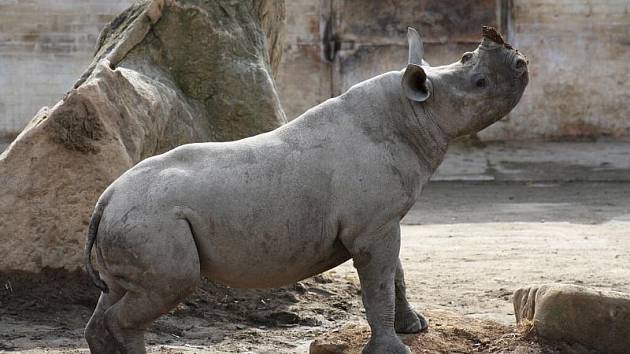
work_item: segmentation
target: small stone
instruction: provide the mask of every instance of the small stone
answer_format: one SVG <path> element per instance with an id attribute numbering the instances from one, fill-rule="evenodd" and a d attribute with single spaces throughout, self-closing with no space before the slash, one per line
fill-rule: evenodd
<path id="1" fill-rule="evenodd" d="M 306 317 L 300 320 L 300 325 L 314 327 L 321 326 L 322 324 L 322 320 L 315 317 Z"/>
<path id="2" fill-rule="evenodd" d="M 349 347 L 347 343 L 340 342 L 336 342 L 330 343 L 320 339 L 315 339 L 311 344 L 309 348 L 309 354 L 343 354 Z"/>
<path id="3" fill-rule="evenodd" d="M 275 312 L 270 315 L 270 319 L 278 325 L 282 325 L 297 324 L 300 322 L 300 316 L 297 314 L 292 312 L 286 311 L 279 311 Z"/>

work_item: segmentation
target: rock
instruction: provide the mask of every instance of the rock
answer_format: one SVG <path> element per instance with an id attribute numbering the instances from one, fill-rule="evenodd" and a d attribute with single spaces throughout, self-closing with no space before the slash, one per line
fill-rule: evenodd
<path id="1" fill-rule="evenodd" d="M 309 354 L 341 354 L 345 353 L 348 349 L 349 345 L 340 340 L 336 342 L 328 342 L 325 340 L 317 339 L 310 343 L 309 350 Z"/>
<path id="2" fill-rule="evenodd" d="M 285 15 L 284 1 L 264 0 L 229 1 L 143 0 L 126 10 L 106 27 L 99 38 L 93 62 L 63 99 L 51 108 L 43 107 L 17 138 L 0 156 L 0 255 L 0 271 L 22 270 L 36 272 L 46 267 L 72 270 L 80 267 L 86 230 L 92 209 L 99 195 L 111 182 L 129 168 L 143 159 L 186 143 L 234 140 L 271 130 L 286 122 L 271 73 L 280 61 Z"/>
<path id="3" fill-rule="evenodd" d="M 630 349 L 630 295 L 617 292 L 589 289 L 581 286 L 554 284 L 517 289 L 514 294 L 514 306 L 517 323 L 524 325 L 532 326 L 538 336 L 557 341 L 564 341 L 570 343 L 577 343 L 589 348 L 608 353 L 627 353 Z"/>
<path id="4" fill-rule="evenodd" d="M 269 320 L 276 324 L 280 326 L 285 325 L 297 325 L 301 319 L 299 315 L 293 312 L 287 311 L 274 311 L 269 316 Z"/>
<path id="5" fill-rule="evenodd" d="M 307 317 L 301 318 L 300 322 L 299 324 L 303 326 L 316 327 L 321 326 L 323 322 L 323 316 L 319 315 L 317 315 L 313 317 Z"/>

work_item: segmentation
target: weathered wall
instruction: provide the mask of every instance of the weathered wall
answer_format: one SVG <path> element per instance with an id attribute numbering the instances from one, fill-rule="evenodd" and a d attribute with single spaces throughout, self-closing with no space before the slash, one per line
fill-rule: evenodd
<path id="1" fill-rule="evenodd" d="M 481 24 L 495 25 L 495 0 L 437 0 L 432 1 L 398 0 L 388 2 L 357 0 L 295 0 L 287 2 L 287 37 L 283 59 L 277 81 L 283 106 L 289 119 L 295 118 L 309 108 L 329 98 L 340 94 L 356 83 L 384 72 L 403 68 L 407 59 L 407 25 L 422 29 L 429 61 L 437 63 L 447 63 L 454 60 L 463 52 L 474 48 L 480 37 Z M 334 59 L 326 58 L 325 35 L 327 24 L 339 47 Z M 447 16 L 442 14 L 450 10 Z"/>
<path id="2" fill-rule="evenodd" d="M 523 99 L 508 119 L 493 126 L 481 133 L 481 137 L 503 139 L 539 137 L 549 138 L 564 137 L 586 137 L 604 135 L 617 136 L 630 135 L 630 0 L 514 0 L 509 36 L 514 45 L 526 53 L 530 61 L 531 80 Z"/>
<path id="3" fill-rule="evenodd" d="M 277 79 L 280 96 L 288 118 L 294 118 L 312 106 L 343 91 L 356 82 L 380 72 L 401 68 L 407 58 L 403 28 L 410 24 L 415 25 L 427 39 L 427 56 L 431 64 L 438 65 L 458 60 L 461 53 L 476 46 L 470 42 L 478 37 L 477 21 L 498 22 L 499 12 L 491 9 L 502 3 L 510 4 L 509 40 L 530 57 L 531 82 L 519 106 L 508 118 L 480 133 L 483 139 L 514 139 L 630 135 L 630 39 L 630 0 L 366 0 L 287 0 L 287 37 L 285 53 Z M 64 94 L 89 62 L 99 30 L 113 15 L 126 7 L 133 0 L 0 0 L 0 136 L 17 133 L 40 107 L 54 103 Z M 324 59 L 322 42 L 327 20 L 332 12 L 338 13 L 333 22 L 340 34 L 341 49 L 333 62 Z"/>
<path id="4" fill-rule="evenodd" d="M 496 11 L 496 0 L 399 0 L 391 1 L 333 0 L 334 10 L 336 14 L 336 34 L 341 47 L 336 59 L 334 94 L 340 94 L 359 82 L 387 71 L 400 70 L 406 66 L 408 58 L 407 28 L 411 26 L 419 30 L 425 45 L 425 59 L 432 65 L 440 65 L 450 63 L 459 59 L 462 53 L 474 49 L 478 44 L 481 37 L 480 31 L 483 25 L 498 26 Z"/>
<path id="5" fill-rule="evenodd" d="M 630 11 L 630 0 L 499 0 L 495 1 L 405 0 L 376 1 L 342 0 L 323 0 L 319 2 L 295 0 L 288 5 L 289 54 L 282 66 L 279 84 L 284 105 L 289 117 L 294 117 L 309 107 L 327 97 L 326 93 L 336 95 L 355 83 L 381 72 L 401 68 L 407 58 L 403 28 L 408 24 L 415 25 L 425 37 L 427 59 L 433 66 L 457 61 L 463 52 L 477 46 L 470 42 L 479 38 L 477 22 L 501 25 L 500 5 L 506 6 L 507 31 L 510 42 L 527 54 L 530 61 L 531 81 L 521 102 L 510 116 L 479 134 L 484 140 L 542 138 L 548 139 L 630 135 Z M 341 40 L 341 49 L 333 64 L 323 60 L 321 44 L 325 21 L 330 15 L 330 8 L 337 12 L 336 24 Z"/>
<path id="6" fill-rule="evenodd" d="M 55 0 L 0 0 L 0 135 L 14 135 L 22 129 L 41 107 L 51 105 L 60 99 L 69 89 L 91 60 L 99 32 L 113 17 L 131 4 L 133 0 Z"/>
<path id="7" fill-rule="evenodd" d="M 293 119 L 308 109 L 331 97 L 331 76 L 332 64 L 323 59 L 322 52 L 323 19 L 327 17 L 329 12 L 329 7 L 324 5 L 325 1 L 301 0 L 286 0 L 287 18 L 286 26 L 287 30 L 284 54 L 276 82 L 278 86 L 279 96 L 288 119 Z"/>

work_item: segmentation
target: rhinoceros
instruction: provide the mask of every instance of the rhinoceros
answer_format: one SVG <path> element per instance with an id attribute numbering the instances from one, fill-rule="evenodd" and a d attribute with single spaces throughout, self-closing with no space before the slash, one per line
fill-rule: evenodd
<path id="1" fill-rule="evenodd" d="M 371 338 L 364 349 L 364 353 L 411 353 L 395 333 L 421 331 L 429 324 L 406 300 L 403 270 L 399 259 L 400 221 L 414 204 L 422 188 L 442 160 L 450 140 L 479 131 L 506 115 L 517 104 L 528 82 L 527 60 L 492 28 L 484 27 L 481 43 L 476 50 L 463 54 L 461 60 L 446 66 L 431 67 L 423 60 L 423 44 L 415 29 L 408 29 L 409 54 L 406 69 L 385 73 L 351 87 L 347 92 L 312 108 L 279 129 L 237 141 L 188 144 L 140 162 L 113 182 L 98 199 L 89 227 L 85 255 L 86 269 L 102 293 L 84 333 L 92 353 L 145 353 L 144 331 L 150 324 L 193 292 L 202 277 L 234 287 L 247 288 L 276 287 L 296 282 L 332 268 L 350 259 L 358 272 Z M 95 243 L 100 275 L 91 267 L 91 252 Z"/>

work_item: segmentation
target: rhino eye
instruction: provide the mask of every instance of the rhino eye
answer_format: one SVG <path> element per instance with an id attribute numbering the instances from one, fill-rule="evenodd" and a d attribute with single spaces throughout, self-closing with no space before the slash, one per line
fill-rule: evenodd
<path id="1" fill-rule="evenodd" d="M 471 59 L 472 59 L 473 55 L 473 53 L 467 52 L 469 53 L 465 53 L 462 57 L 461 62 L 464 63 L 465 63 Z"/>
<path id="2" fill-rule="evenodd" d="M 471 84 L 477 88 L 482 89 L 487 87 L 489 83 L 486 75 L 478 73 L 478 74 L 473 75 L 471 79 Z"/>

